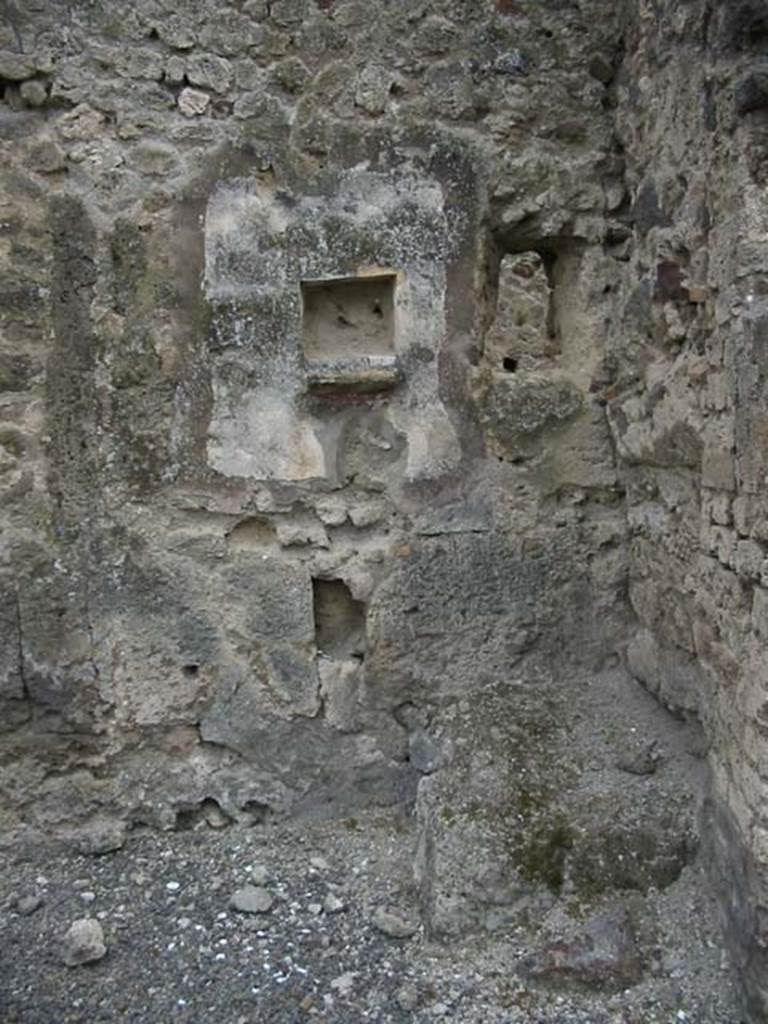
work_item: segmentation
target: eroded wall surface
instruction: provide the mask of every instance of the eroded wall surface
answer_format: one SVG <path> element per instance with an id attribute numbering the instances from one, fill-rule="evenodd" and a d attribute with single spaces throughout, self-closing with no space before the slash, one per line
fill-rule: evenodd
<path id="1" fill-rule="evenodd" d="M 184 827 L 202 818 L 259 825 L 278 815 L 352 815 L 357 807 L 415 803 L 421 837 L 416 862 L 426 924 L 438 936 L 468 925 L 497 931 L 571 893 L 589 910 L 609 890 L 651 893 L 672 884 L 699 849 L 701 791 L 707 792 L 717 878 L 755 1008 L 761 999 L 763 618 L 761 295 L 763 80 L 752 64 L 766 29 L 755 4 L 391 0 L 250 0 L 241 4 L 73 3 L 65 10 L 44 1 L 6 4 L 0 29 L 0 260 L 0 422 L 2 502 L 1 821 L 9 840 L 52 835 L 94 850 L 110 849 L 134 826 Z"/>
<path id="2" fill-rule="evenodd" d="M 669 707 L 695 712 L 707 729 L 714 782 L 705 831 L 725 918 L 758 1020 L 766 1013 L 764 953 L 765 853 L 765 508 L 763 338 L 765 203 L 765 108 L 760 60 L 768 29 L 763 4 L 740 2 L 663 6 L 640 3 L 627 25 L 627 55 L 618 83 L 617 134 L 626 153 L 632 233 L 608 347 L 616 370 L 607 396 L 609 416 L 626 485 L 629 529 L 629 595 L 639 625 L 627 648 L 630 670 Z"/>

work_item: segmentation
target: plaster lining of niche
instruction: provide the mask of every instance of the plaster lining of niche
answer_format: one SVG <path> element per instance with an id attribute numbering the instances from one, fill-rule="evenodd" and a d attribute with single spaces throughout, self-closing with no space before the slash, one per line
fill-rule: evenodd
<path id="1" fill-rule="evenodd" d="M 397 328 L 395 292 L 397 284 L 397 274 L 383 271 L 361 277 L 347 277 L 302 281 L 300 285 L 302 301 L 302 347 L 309 388 L 316 393 L 350 390 L 367 392 L 386 390 L 396 385 L 401 377 L 395 353 Z"/>

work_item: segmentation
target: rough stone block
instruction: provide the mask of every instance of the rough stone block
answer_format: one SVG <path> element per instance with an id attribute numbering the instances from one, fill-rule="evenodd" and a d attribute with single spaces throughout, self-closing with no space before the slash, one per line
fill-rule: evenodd
<path id="1" fill-rule="evenodd" d="M 7 50 L 0 50 L 0 77 L 10 81 L 21 81 L 32 77 L 36 70 L 36 63 L 33 56 Z"/>
<path id="2" fill-rule="evenodd" d="M 730 492 L 735 491 L 735 475 L 733 454 L 730 448 L 714 444 L 707 444 L 704 449 L 702 460 L 702 482 L 704 486 L 719 490 Z"/>
<path id="3" fill-rule="evenodd" d="M 735 554 L 734 567 L 739 574 L 752 579 L 761 579 L 765 572 L 766 554 L 760 544 L 752 540 L 738 541 Z"/>
<path id="4" fill-rule="evenodd" d="M 764 640 L 768 640 L 768 590 L 762 587 L 755 587 L 753 591 L 752 600 L 752 627 L 757 635 Z"/>
<path id="5" fill-rule="evenodd" d="M 217 93 L 222 94 L 226 93 L 231 86 L 233 74 L 230 62 L 224 58 L 211 53 L 195 53 L 187 59 L 187 78 L 191 84 L 210 89 Z"/>
<path id="6" fill-rule="evenodd" d="M 202 91 L 189 88 L 185 88 L 180 93 L 177 101 L 180 110 L 185 116 L 190 117 L 198 116 L 204 114 L 208 108 L 210 101 L 210 95 Z"/>

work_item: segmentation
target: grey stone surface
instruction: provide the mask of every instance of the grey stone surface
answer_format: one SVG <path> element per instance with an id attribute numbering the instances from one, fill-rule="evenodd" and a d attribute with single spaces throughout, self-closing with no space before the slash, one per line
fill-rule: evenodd
<path id="1" fill-rule="evenodd" d="M 375 907 L 412 907 L 412 886 L 407 869 L 415 837 L 414 822 L 393 808 L 357 814 L 355 827 L 347 820 L 278 823 L 264 829 L 146 832 L 109 857 L 53 856 L 38 844 L 8 863 L 0 876 L 0 911 L 7 950 L 20 952 L 6 957 L 3 978 L 3 1015 L 9 1020 L 50 1022 L 77 1011 L 80 1016 L 136 1012 L 153 1019 L 204 1018 L 212 1024 L 231 1024 L 233 1006 L 261 1020 L 289 1021 L 319 1007 L 329 1024 L 369 1019 L 377 1024 L 398 1021 L 404 1012 L 416 1024 L 428 1024 L 438 1014 L 470 1024 L 590 1024 L 617 1015 L 643 1022 L 675 1020 L 681 1011 L 700 1024 L 738 1021 L 731 974 L 722 968 L 712 904 L 699 865 L 654 901 L 610 897 L 604 915 L 623 906 L 637 952 L 648 968 L 639 982 L 617 991 L 606 977 L 606 985 L 523 980 L 526 958 L 560 940 L 572 942 L 592 931 L 593 914 L 583 914 L 570 902 L 536 918 L 536 935 L 500 935 L 495 942 L 469 931 L 448 948 L 437 945 L 420 931 L 407 941 L 394 940 L 371 925 Z M 87 968 L 74 971 L 49 954 L 51 940 L 67 929 L 81 891 L 95 891 L 97 912 L 110 939 L 109 956 Z M 226 906 L 227 895 L 248 880 L 255 860 L 268 865 L 279 907 L 269 916 L 232 913 Z M 9 892 L 45 891 L 46 911 L 26 917 L 6 912 Z M 345 913 L 312 912 L 325 899 L 332 884 L 348 903 Z M 330 868 L 313 872 L 307 851 L 324 859 Z M 180 883 L 179 890 L 169 891 L 169 881 Z"/>
<path id="2" fill-rule="evenodd" d="M 643 975 L 643 965 L 626 908 L 619 906 L 589 920 L 579 928 L 571 925 L 571 934 L 565 933 L 552 938 L 542 949 L 536 952 L 523 964 L 522 971 L 527 977 L 538 982 L 548 981 L 561 985 L 580 985 L 592 988 L 624 989 L 637 983 Z"/>
<path id="3" fill-rule="evenodd" d="M 230 898 L 230 904 L 233 909 L 241 913 L 252 914 L 266 914 L 273 908 L 274 899 L 270 892 L 262 887 L 252 886 L 247 886 L 234 892 Z"/>
<path id="4" fill-rule="evenodd" d="M 75 967 L 99 961 L 107 954 L 102 925 L 95 918 L 82 918 L 74 921 L 62 939 L 61 957 L 65 965 L 69 967 Z"/>
<path id="5" fill-rule="evenodd" d="M 42 907 L 44 903 L 44 899 L 39 895 L 35 894 L 20 897 L 17 901 L 15 906 L 18 913 L 23 916 L 29 916 Z"/>
<path id="6" fill-rule="evenodd" d="M 411 937 L 417 932 L 419 925 L 414 916 L 398 908 L 379 907 L 372 916 L 372 923 L 379 931 L 391 938 L 398 939 L 407 939 Z"/>
<path id="7" fill-rule="evenodd" d="M 751 909 L 766 904 L 766 514 L 766 252 L 765 13 L 757 3 L 484 0 L 392 2 L 372 11 L 357 0 L 253 0 L 241 4 L 72 1 L 65 22 L 54 3 L 7 4 L 0 31 L 0 817 L 4 845 L 46 836 L 97 854 L 116 850 L 132 828 L 257 828 L 282 816 L 348 816 L 370 806 L 415 807 L 419 827 L 418 888 L 427 929 L 503 932 L 575 890 L 591 915 L 606 891 L 668 889 L 702 843 L 754 1020 L 768 1007 L 762 923 Z M 355 610 L 323 636 L 322 583 L 345 589 Z M 630 707 L 637 733 L 627 734 L 607 694 Z M 692 810 L 703 797 L 718 827 L 702 832 Z M 617 659 L 652 697 L 643 705 Z"/>

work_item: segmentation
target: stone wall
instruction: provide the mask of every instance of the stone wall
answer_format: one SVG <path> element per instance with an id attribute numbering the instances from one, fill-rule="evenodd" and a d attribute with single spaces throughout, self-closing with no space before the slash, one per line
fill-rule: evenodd
<path id="1" fill-rule="evenodd" d="M 764 893 L 765 862 L 765 731 L 762 723 L 765 685 L 764 572 L 765 558 L 762 339 L 765 216 L 763 161 L 766 108 L 759 98 L 760 54 L 768 26 L 760 3 L 640 4 L 627 23 L 627 55 L 617 80 L 617 134 L 627 160 L 627 216 L 634 230 L 617 279 L 622 282 L 607 345 L 617 371 L 606 404 L 626 487 L 629 531 L 629 595 L 639 623 L 627 651 L 631 671 L 669 707 L 696 716 L 705 724 L 714 783 L 707 827 L 715 882 L 757 1020 L 766 1013 Z"/>
<path id="2" fill-rule="evenodd" d="M 673 882 L 697 852 L 701 787 L 708 793 L 710 860 L 756 1015 L 761 1012 L 762 732 L 765 625 L 762 438 L 763 79 L 755 61 L 766 27 L 757 5 L 593 0 L 390 0 L 263 0 L 69 4 L 11 1 L 0 8 L 0 289 L 0 470 L 2 474 L 0 819 L 6 841 L 52 837 L 98 851 L 119 844 L 132 827 L 183 827 L 205 816 L 257 826 L 279 815 L 349 815 L 362 806 L 415 804 L 420 833 L 417 869 L 425 919 L 433 934 L 452 934 L 458 918 L 493 931 L 538 911 L 564 890 L 593 910 L 608 890 L 650 893 Z M 482 871 L 468 870 L 467 845 L 484 852 Z M 596 877 L 619 856 L 627 870 Z M 705 748 L 714 782 L 702 781 Z M 648 753 L 663 737 L 666 759 Z"/>

